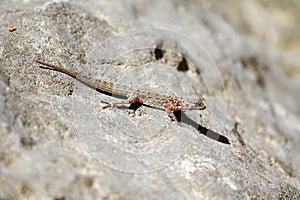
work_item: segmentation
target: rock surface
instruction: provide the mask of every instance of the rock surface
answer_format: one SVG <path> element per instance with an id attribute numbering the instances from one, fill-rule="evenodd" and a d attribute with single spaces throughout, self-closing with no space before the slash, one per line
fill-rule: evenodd
<path id="1" fill-rule="evenodd" d="M 259 38 L 247 36 L 227 22 L 205 1 L 140 1 L 136 2 L 110 1 L 91 1 L 2 1 L 0 8 L 0 57 L 0 199 L 300 199 L 300 146 L 300 106 L 299 77 L 286 72 L 286 66 L 292 63 L 285 55 L 281 56 L 266 48 Z M 188 111 L 182 114 L 182 120 L 180 124 L 171 121 L 162 110 L 140 106 L 135 116 L 128 115 L 128 110 L 125 106 L 118 109 L 102 109 L 102 102 L 116 99 L 93 90 L 71 78 L 57 72 L 39 68 L 35 62 L 37 58 L 71 69 L 96 79 L 104 79 L 137 88 L 178 96 L 204 96 L 207 107 L 204 111 Z M 213 138 L 215 133 L 229 140 L 231 144 L 225 144 Z M 14 25 L 16 30 L 11 33 L 7 30 Z"/>

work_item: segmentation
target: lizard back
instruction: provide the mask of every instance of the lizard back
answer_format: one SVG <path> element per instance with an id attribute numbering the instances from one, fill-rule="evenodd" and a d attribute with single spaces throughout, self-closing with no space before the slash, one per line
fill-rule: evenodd
<path id="1" fill-rule="evenodd" d="M 46 63 L 40 60 L 36 60 L 37 63 L 44 65 L 48 67 L 53 70 L 55 70 L 68 75 L 72 77 L 86 85 L 97 90 L 99 90 L 106 94 L 122 96 L 127 97 L 134 96 L 138 97 L 139 101 L 142 103 L 152 106 L 162 107 L 166 109 L 171 109 L 175 111 L 178 110 L 202 110 L 206 108 L 203 102 L 203 98 L 195 98 L 179 97 L 167 95 L 151 92 L 147 90 L 134 89 L 127 86 L 112 83 L 108 81 L 102 80 L 97 80 L 87 76 L 78 73 L 72 70 L 68 69 L 58 66 Z"/>

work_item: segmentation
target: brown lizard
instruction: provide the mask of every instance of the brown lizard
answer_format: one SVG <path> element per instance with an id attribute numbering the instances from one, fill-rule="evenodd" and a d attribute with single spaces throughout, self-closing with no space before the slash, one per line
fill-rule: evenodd
<path id="1" fill-rule="evenodd" d="M 102 80 L 96 80 L 86 76 L 78 74 L 77 72 L 61 67 L 46 63 L 44 61 L 36 60 L 37 63 L 47 66 L 48 67 L 41 67 L 43 68 L 55 70 L 66 74 L 76 79 L 86 85 L 97 90 L 99 90 L 106 94 L 114 94 L 120 96 L 125 96 L 129 98 L 113 102 L 102 102 L 106 104 L 105 108 L 123 104 L 132 104 L 138 102 L 149 106 L 153 106 L 165 109 L 167 113 L 171 118 L 173 120 L 178 121 L 173 112 L 179 111 L 190 110 L 204 110 L 206 107 L 203 102 L 203 98 L 198 98 L 176 97 L 155 93 L 145 90 L 134 89 L 123 85 L 116 84 Z"/>

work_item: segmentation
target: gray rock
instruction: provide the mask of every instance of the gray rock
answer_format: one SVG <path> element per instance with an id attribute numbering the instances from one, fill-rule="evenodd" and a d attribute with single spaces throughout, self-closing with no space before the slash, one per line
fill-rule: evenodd
<path id="1" fill-rule="evenodd" d="M 105 2 L 91 1 L 27 1 L 21 2 L 1 1 L 0 77 L 0 199 L 300 199 L 299 143 L 300 137 L 299 80 L 284 73 L 282 66 L 276 63 L 276 58 L 261 46 L 259 39 L 240 33 L 204 2 L 186 1 L 174 1 Z M 104 79 L 132 87 L 171 95 L 190 96 L 204 96 L 207 107 L 204 111 L 187 111 L 181 115 L 181 123 L 172 122 L 164 111 L 141 106 L 135 116 L 128 115 L 128 107 L 122 106 L 117 109 L 102 109 L 102 101 L 116 100 L 115 96 L 111 97 L 96 91 L 69 77 L 58 72 L 39 68 L 36 59 L 41 59 L 98 79 Z M 16 31 L 8 32 L 9 26 L 16 26 Z M 226 145 L 226 138 L 231 143 Z"/>

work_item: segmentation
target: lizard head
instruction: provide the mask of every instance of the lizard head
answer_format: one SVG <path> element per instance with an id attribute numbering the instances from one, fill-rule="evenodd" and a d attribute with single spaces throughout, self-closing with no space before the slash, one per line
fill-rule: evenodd
<path id="1" fill-rule="evenodd" d="M 190 109 L 193 110 L 202 110 L 206 109 L 206 107 L 203 102 L 203 100 L 204 99 L 200 98 L 198 100 L 194 102 Z"/>

